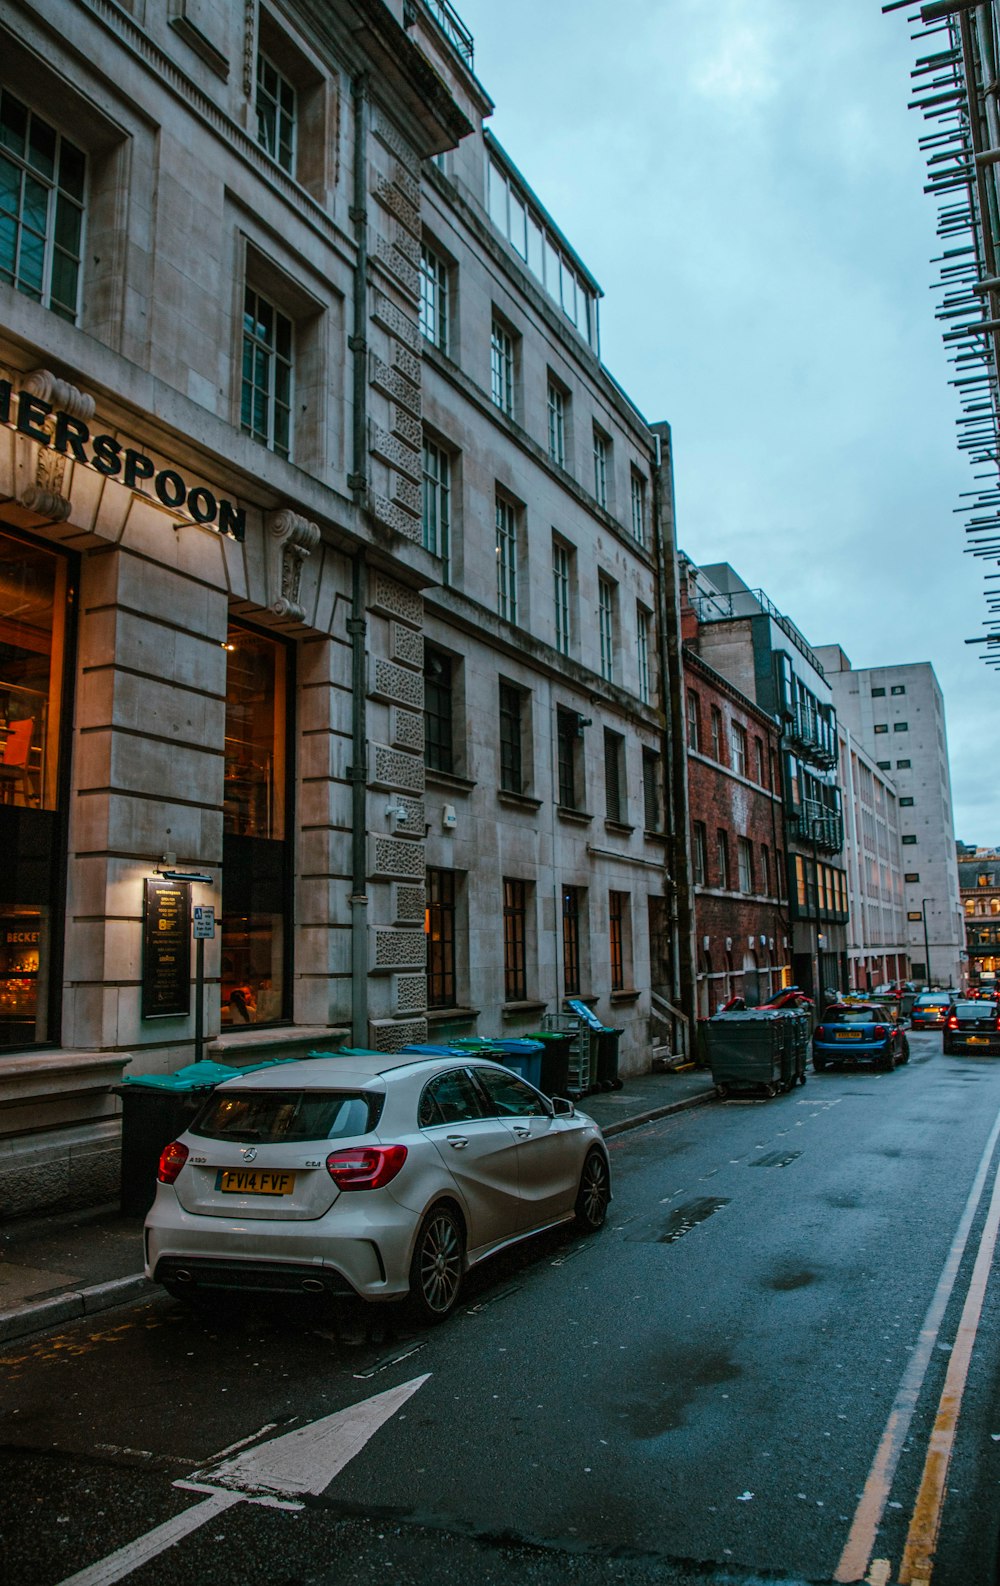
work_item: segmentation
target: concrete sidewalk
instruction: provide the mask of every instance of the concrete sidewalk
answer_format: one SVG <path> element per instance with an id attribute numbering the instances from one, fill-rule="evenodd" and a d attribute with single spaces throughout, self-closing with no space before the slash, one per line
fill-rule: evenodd
<path id="1" fill-rule="evenodd" d="M 123 1215 L 115 1204 L 80 1211 L 56 1213 L 46 1217 L 15 1222 L 0 1231 L 0 1344 L 126 1303 L 145 1292 L 159 1292 L 143 1275 L 142 1217 Z M 708 1070 L 691 1069 L 683 1072 L 658 1073 L 626 1078 L 621 1089 L 590 1094 L 579 1103 L 610 1136 L 714 1099 L 715 1089 Z"/>

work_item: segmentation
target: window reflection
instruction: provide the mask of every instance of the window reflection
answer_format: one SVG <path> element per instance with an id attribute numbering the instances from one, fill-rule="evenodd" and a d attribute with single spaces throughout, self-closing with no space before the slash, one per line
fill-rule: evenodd
<path id="1" fill-rule="evenodd" d="M 281 1018 L 283 1010 L 283 920 L 281 914 L 261 914 L 246 916 L 225 916 L 222 922 L 221 1020 L 224 1026 L 241 1027 L 248 1024 L 269 1023 Z"/>
<path id="2" fill-rule="evenodd" d="M 223 888 L 221 924 L 221 1023 L 228 1028 L 277 1022 L 288 1016 L 286 974 L 288 883 L 291 867 L 286 841 L 287 704 L 289 688 L 287 646 L 265 635 L 233 623 L 228 631 L 224 788 Z"/>
<path id="3" fill-rule="evenodd" d="M 224 831 L 229 834 L 276 839 L 284 838 L 285 653 L 283 647 L 263 636 L 232 625 L 226 642 L 228 651 L 225 750 Z"/>
<path id="4" fill-rule="evenodd" d="M 41 549 L 0 535 L 0 803 L 28 808 L 54 808 L 56 800 L 59 714 L 65 622 L 66 568 L 64 561 Z"/>
<path id="5" fill-rule="evenodd" d="M 48 1040 L 47 1028 L 49 945 L 49 910 L 14 905 L 5 908 L 0 918 L 0 1046 L 29 1044 Z"/>

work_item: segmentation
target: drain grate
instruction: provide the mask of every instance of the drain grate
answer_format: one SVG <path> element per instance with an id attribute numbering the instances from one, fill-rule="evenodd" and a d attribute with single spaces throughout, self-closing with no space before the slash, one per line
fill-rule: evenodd
<path id="1" fill-rule="evenodd" d="M 675 1242 L 729 1203 L 728 1198 L 705 1197 L 690 1201 L 674 1209 L 669 1218 L 665 1229 L 658 1237 L 657 1243 L 669 1243 Z"/>

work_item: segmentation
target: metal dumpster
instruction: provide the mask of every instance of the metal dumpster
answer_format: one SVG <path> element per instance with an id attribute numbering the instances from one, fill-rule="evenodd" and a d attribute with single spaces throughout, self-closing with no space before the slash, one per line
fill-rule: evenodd
<path id="1" fill-rule="evenodd" d="M 791 1090 L 796 1083 L 802 1085 L 806 1084 L 806 1070 L 809 1051 L 810 1031 L 810 1019 L 803 1009 L 787 1009 L 781 1011 L 783 1033 L 782 1040 L 782 1083 L 785 1090 Z"/>
<path id="2" fill-rule="evenodd" d="M 781 1010 L 756 1009 L 718 1015 L 706 1021 L 705 1030 L 712 1075 L 719 1096 L 723 1098 L 735 1092 L 751 1092 L 773 1097 L 787 1087 L 785 1077 L 788 1061 L 785 1057 L 787 1023 Z"/>

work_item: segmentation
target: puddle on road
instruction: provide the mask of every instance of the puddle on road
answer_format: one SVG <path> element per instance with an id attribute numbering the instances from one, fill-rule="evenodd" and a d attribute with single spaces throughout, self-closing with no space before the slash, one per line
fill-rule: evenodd
<path id="1" fill-rule="evenodd" d="M 787 1268 L 780 1271 L 773 1276 L 762 1279 L 762 1286 L 781 1292 L 789 1292 L 809 1286 L 818 1280 L 818 1275 L 814 1270 L 806 1268 L 798 1269 Z"/>
<path id="2" fill-rule="evenodd" d="M 688 1356 L 675 1352 L 670 1361 L 671 1378 L 659 1383 L 651 1380 L 640 1400 L 630 1399 L 618 1413 L 630 1423 L 632 1434 L 637 1440 L 650 1441 L 685 1426 L 692 1408 L 702 1403 L 706 1408 L 715 1403 L 710 1390 L 722 1387 L 738 1380 L 743 1373 L 728 1355 L 711 1353 Z"/>
<path id="3" fill-rule="evenodd" d="M 798 1150 L 788 1152 L 773 1152 L 753 1159 L 746 1164 L 751 1167 L 785 1167 L 800 1157 L 802 1153 Z"/>

